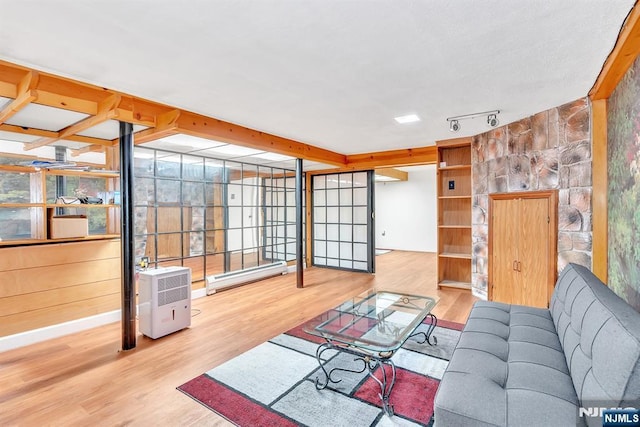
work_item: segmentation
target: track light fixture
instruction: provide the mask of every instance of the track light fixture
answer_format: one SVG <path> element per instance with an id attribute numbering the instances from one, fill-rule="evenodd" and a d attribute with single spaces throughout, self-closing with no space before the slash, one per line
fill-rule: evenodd
<path id="1" fill-rule="evenodd" d="M 494 110 L 490 111 L 475 113 L 464 115 L 456 116 L 445 119 L 450 122 L 449 129 L 451 132 L 455 132 L 459 131 L 460 127 L 459 121 L 465 119 L 470 119 L 475 118 L 481 116 L 487 116 L 487 124 L 491 127 L 496 127 L 499 123 L 497 116 L 500 112 L 500 110 Z"/>

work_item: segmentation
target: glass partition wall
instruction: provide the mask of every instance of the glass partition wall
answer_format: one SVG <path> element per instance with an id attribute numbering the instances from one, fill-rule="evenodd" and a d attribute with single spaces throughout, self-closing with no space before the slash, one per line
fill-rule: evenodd
<path id="1" fill-rule="evenodd" d="M 154 149 L 135 147 L 135 202 L 136 258 L 148 257 L 151 264 L 160 266 L 181 265 L 191 267 L 194 282 L 210 275 L 240 270 L 281 260 L 295 260 L 295 174 L 291 170 L 170 152 Z"/>
<path id="2" fill-rule="evenodd" d="M 312 183 L 313 229 L 313 265 L 318 266 L 324 266 L 375 273 L 374 223 L 373 218 L 374 195 L 373 190 L 373 171 L 314 175 Z"/>

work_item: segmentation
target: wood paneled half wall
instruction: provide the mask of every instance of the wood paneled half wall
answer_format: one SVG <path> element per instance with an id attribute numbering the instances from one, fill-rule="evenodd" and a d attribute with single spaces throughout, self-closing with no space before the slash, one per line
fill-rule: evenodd
<path id="1" fill-rule="evenodd" d="M 113 239 L 2 248 L 0 259 L 0 337 L 14 334 L 120 309 L 120 239 Z"/>

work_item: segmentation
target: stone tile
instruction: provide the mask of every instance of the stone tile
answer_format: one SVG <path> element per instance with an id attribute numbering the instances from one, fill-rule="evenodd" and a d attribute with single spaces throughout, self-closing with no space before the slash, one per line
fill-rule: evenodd
<path id="1" fill-rule="evenodd" d="M 572 250 L 573 248 L 573 242 L 572 238 L 571 233 L 567 232 L 559 232 L 558 235 L 558 247 L 557 249 L 559 252 Z"/>
<path id="2" fill-rule="evenodd" d="M 588 109 L 584 109 L 579 111 L 571 117 L 570 117 L 566 123 L 565 132 L 565 140 L 567 144 L 588 140 L 589 139 L 590 125 L 590 118 Z"/>
<path id="3" fill-rule="evenodd" d="M 477 135 L 472 138 L 471 147 L 472 164 L 480 163 L 485 161 L 485 156 L 484 152 L 486 143 L 486 133 Z"/>
<path id="4" fill-rule="evenodd" d="M 592 185 L 592 168 L 591 162 L 583 162 L 569 167 L 569 174 L 568 187 L 586 187 Z"/>
<path id="5" fill-rule="evenodd" d="M 571 117 L 578 112 L 586 109 L 588 112 L 588 101 L 586 97 L 568 103 L 561 106 L 557 108 L 559 120 L 566 123 L 569 119 Z"/>
<path id="6" fill-rule="evenodd" d="M 483 241 L 477 241 L 473 246 L 473 256 L 476 258 L 487 258 L 488 254 L 488 251 L 487 242 Z"/>
<path id="7" fill-rule="evenodd" d="M 565 165 L 570 165 L 592 159 L 591 158 L 591 143 L 588 141 L 583 141 L 571 145 L 567 145 L 561 148 L 560 153 L 560 164 Z"/>
<path id="8" fill-rule="evenodd" d="M 589 253 L 572 250 L 573 251 L 567 251 L 559 252 L 558 257 L 558 270 L 561 271 L 569 263 L 573 263 L 581 265 L 591 269 L 591 256 Z"/>
<path id="9" fill-rule="evenodd" d="M 486 211 L 488 211 L 489 201 L 488 195 L 486 194 L 476 194 L 478 195 L 474 195 L 473 205 L 477 205 L 479 206 Z"/>
<path id="10" fill-rule="evenodd" d="M 534 115 L 531 119 L 531 127 L 533 136 L 533 140 L 532 149 L 537 151 L 544 150 L 548 148 L 548 134 L 549 114 L 548 110 Z"/>
<path id="11" fill-rule="evenodd" d="M 570 203 L 570 189 L 568 188 L 563 188 L 558 191 L 558 204 L 561 205 L 569 205 Z"/>
<path id="12" fill-rule="evenodd" d="M 486 281 L 488 277 L 488 258 L 479 256 L 475 257 L 476 261 L 476 273 L 480 275 L 485 278 Z"/>
<path id="13" fill-rule="evenodd" d="M 479 206 L 476 205 L 472 207 L 472 224 L 486 224 L 487 222 L 487 212 Z"/>
<path id="14" fill-rule="evenodd" d="M 528 157 L 523 155 L 524 156 L 509 156 L 509 164 L 508 187 L 509 191 L 522 191 L 530 189 L 530 165 Z"/>
<path id="15" fill-rule="evenodd" d="M 582 227 L 583 219 L 581 213 L 575 208 L 571 206 L 567 205 L 561 205 L 558 209 L 558 227 L 559 231 L 582 231 Z"/>
<path id="16" fill-rule="evenodd" d="M 472 241 L 475 242 L 488 242 L 488 223 L 484 224 L 474 224 L 472 228 Z"/>
<path id="17" fill-rule="evenodd" d="M 582 214 L 583 218 L 583 226 L 582 230 L 586 232 L 591 232 L 592 230 L 592 214 L 591 212 L 587 212 Z"/>
<path id="18" fill-rule="evenodd" d="M 508 184 L 506 176 L 490 176 L 488 182 L 488 190 L 489 194 L 497 193 L 501 193 L 508 192 Z"/>
<path id="19" fill-rule="evenodd" d="M 549 117 L 548 128 L 548 139 L 547 144 L 549 148 L 557 148 L 560 144 L 560 129 L 558 109 L 554 108 L 555 109 L 548 110 Z"/>
<path id="20" fill-rule="evenodd" d="M 588 232 L 582 232 L 580 233 L 571 233 L 572 244 L 572 248 L 575 250 L 590 252 L 592 251 L 592 233 Z"/>
<path id="21" fill-rule="evenodd" d="M 569 204 L 577 209 L 582 213 L 586 213 L 591 211 L 592 190 L 591 187 L 582 187 L 578 188 L 573 188 L 569 190 Z"/>
<path id="22" fill-rule="evenodd" d="M 487 193 L 487 185 L 488 175 L 489 166 L 487 165 L 491 162 L 483 162 L 475 165 L 472 169 L 472 185 L 474 194 L 483 194 Z"/>

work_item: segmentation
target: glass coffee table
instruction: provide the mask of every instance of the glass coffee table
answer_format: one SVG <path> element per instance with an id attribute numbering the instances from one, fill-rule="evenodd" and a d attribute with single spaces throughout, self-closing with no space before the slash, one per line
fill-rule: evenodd
<path id="1" fill-rule="evenodd" d="M 435 298 L 376 290 L 372 289 L 349 300 L 334 309 L 328 311 L 305 323 L 302 329 L 307 333 L 321 337 L 326 341 L 316 349 L 316 358 L 324 374 L 324 379 L 316 378 L 315 384 L 318 391 L 326 388 L 329 383 L 337 383 L 342 380 L 331 378 L 336 371 L 361 373 L 365 371 L 381 386 L 380 396 L 384 412 L 389 415 L 393 415 L 393 409 L 389 402 L 389 398 L 396 380 L 396 368 L 391 358 L 407 339 L 414 337 L 420 344 L 437 345 L 437 338 L 431 335 L 437 324 L 437 317 L 430 312 L 437 303 Z M 322 356 L 326 350 L 333 350 L 354 355 L 356 360 L 362 361 L 363 365 L 361 371 L 336 367 L 327 372 Z M 431 322 L 425 332 L 415 332 L 417 328 L 428 316 Z M 374 375 L 379 366 L 381 379 Z"/>

